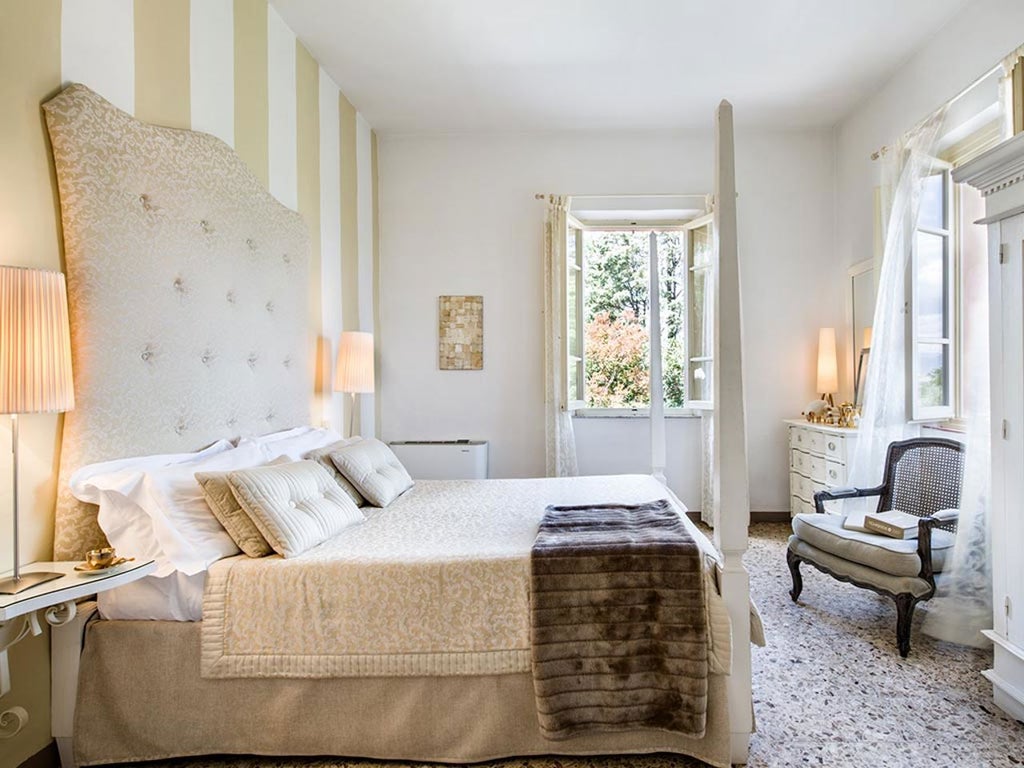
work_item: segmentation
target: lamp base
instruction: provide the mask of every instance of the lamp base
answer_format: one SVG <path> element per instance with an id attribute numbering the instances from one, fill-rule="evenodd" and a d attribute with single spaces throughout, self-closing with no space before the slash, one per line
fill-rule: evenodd
<path id="1" fill-rule="evenodd" d="M 13 595 L 40 584 L 61 578 L 63 574 L 51 572 L 33 572 L 29 573 L 21 574 L 18 579 L 10 578 L 0 580 L 0 595 Z"/>

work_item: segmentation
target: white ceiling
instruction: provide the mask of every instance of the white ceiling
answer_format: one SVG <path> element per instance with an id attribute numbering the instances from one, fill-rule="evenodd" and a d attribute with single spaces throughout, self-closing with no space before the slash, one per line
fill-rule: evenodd
<path id="1" fill-rule="evenodd" d="M 356 106 L 380 133 L 593 130 L 661 131 L 709 126 L 714 106 L 723 97 L 733 102 L 739 123 L 784 127 L 825 127 L 834 125 L 885 80 L 970 0 L 501 0 L 271 0 L 273 5 Z"/>

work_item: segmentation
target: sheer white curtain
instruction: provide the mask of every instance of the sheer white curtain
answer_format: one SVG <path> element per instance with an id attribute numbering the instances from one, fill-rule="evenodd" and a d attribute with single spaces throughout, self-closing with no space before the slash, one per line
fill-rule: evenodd
<path id="1" fill-rule="evenodd" d="M 979 633 L 993 626 L 989 518 L 991 491 L 990 378 L 988 335 L 988 280 L 986 254 L 983 250 L 969 263 L 964 263 L 962 286 L 966 333 L 963 350 L 965 399 L 964 406 L 967 429 L 967 449 L 958 528 L 952 563 L 937 577 L 937 597 L 922 604 L 926 611 L 922 631 L 938 639 L 984 648 L 990 642 Z"/>
<path id="2" fill-rule="evenodd" d="M 544 254 L 545 350 L 545 406 L 546 472 L 549 477 L 572 476 L 578 474 L 576 449 L 572 418 L 566 399 L 567 393 L 568 361 L 565 316 L 567 268 L 566 257 L 568 229 L 567 218 L 570 199 L 563 195 L 549 195 L 545 229 Z"/>
<path id="3" fill-rule="evenodd" d="M 895 146 L 888 149 L 879 161 L 883 163 L 881 191 L 884 250 L 878 276 L 877 295 L 873 323 L 871 353 L 868 357 L 864 405 L 850 473 L 850 486 L 869 487 L 881 483 L 886 451 L 889 443 L 918 435 L 918 426 L 908 423 L 906 379 L 906 275 L 920 205 L 923 180 L 934 170 L 934 147 L 945 113 L 944 108 L 904 136 Z M 855 513 L 873 510 L 876 499 L 846 501 L 844 512 Z"/>

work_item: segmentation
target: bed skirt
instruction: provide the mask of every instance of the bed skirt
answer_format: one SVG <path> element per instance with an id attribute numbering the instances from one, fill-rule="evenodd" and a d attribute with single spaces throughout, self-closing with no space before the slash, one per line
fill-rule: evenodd
<path id="1" fill-rule="evenodd" d="M 668 752 L 689 755 L 716 766 L 729 765 L 729 726 L 724 676 L 709 676 L 707 727 L 704 738 L 696 739 L 661 731 L 586 734 L 554 743 L 540 736 L 531 673 L 475 676 L 312 679 L 244 679 L 212 680 L 200 678 L 200 628 L 199 623 L 150 621 L 96 621 L 88 627 L 82 658 L 74 730 L 74 751 L 80 766 L 216 754 L 287 756 L 320 755 L 456 763 L 541 754 L 581 755 Z"/>

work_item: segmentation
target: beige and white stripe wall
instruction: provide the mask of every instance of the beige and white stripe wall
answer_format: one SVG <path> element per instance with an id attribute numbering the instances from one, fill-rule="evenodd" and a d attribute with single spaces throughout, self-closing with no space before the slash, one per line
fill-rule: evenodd
<path id="1" fill-rule="evenodd" d="M 310 325 L 321 330 L 319 381 L 329 382 L 334 345 L 342 329 L 373 330 L 376 313 L 376 136 L 367 122 L 266 0 L 0 0 L 0 263 L 62 269 L 59 203 L 40 104 L 69 82 L 82 82 L 125 111 L 151 123 L 211 132 L 233 147 L 280 202 L 302 213 L 311 231 L 314 286 L 310 300 Z M 59 432 L 57 416 L 37 415 L 22 422 L 23 561 L 47 559 L 52 538 L 52 515 Z M 0 768 L 13 768 L 48 742 L 48 668 L 45 644 L 37 639 L 17 645 L 11 658 L 14 690 L 1 703 L 23 706 L 30 711 L 30 726 L 0 748 Z M 340 429 L 344 423 L 344 398 L 321 386 L 320 401 L 325 421 Z M 10 484 L 0 482 L 0 541 L 10 529 Z M 363 396 L 360 417 L 363 434 L 373 434 L 375 423 L 373 396 Z M 10 476 L 10 454 L 0 450 L 0 477 Z M 12 567 L 8 547 L 0 547 L 0 571 Z M 0 443 L 9 427 L 0 418 Z"/>

